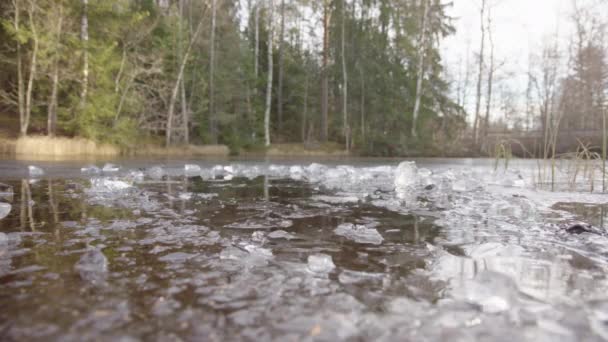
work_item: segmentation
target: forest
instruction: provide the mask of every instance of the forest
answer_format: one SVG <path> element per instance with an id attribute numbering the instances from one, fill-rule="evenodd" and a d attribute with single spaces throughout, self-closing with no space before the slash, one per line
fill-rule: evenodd
<path id="1" fill-rule="evenodd" d="M 260 150 L 276 144 L 301 144 L 312 149 L 329 144 L 359 155 L 378 156 L 491 154 L 495 145 L 519 138 L 530 154 L 548 154 L 549 145 L 556 145 L 559 134 L 572 136 L 565 149 L 578 145 L 577 138 L 591 138 L 587 144 L 596 143 L 596 134 L 582 131 L 596 130 L 603 124 L 608 75 L 606 68 L 604 34 L 606 24 L 595 2 L 573 1 L 567 17 L 574 28 L 564 45 L 551 35 L 531 52 L 525 76 L 529 86 L 515 91 L 500 82 L 517 77 L 501 68 L 506 63 L 494 55 L 493 30 L 497 29 L 492 20 L 501 1 L 478 0 L 479 22 L 473 23 L 481 35 L 479 46 L 462 47 L 467 62 L 460 61 L 457 72 L 447 64 L 441 50 L 444 40 L 455 34 L 455 19 L 448 14 L 453 3 L 440 0 L 11 0 L 0 3 L 0 125 L 9 136 L 41 135 L 84 138 L 133 150 L 146 143 L 161 146 L 206 145 L 226 144 L 234 154 L 246 150 Z"/>
<path id="2" fill-rule="evenodd" d="M 90 1 L 84 0 L 10 0 L 1 5 L 0 56 L 0 114 L 19 119 L 19 133 L 83 137 L 132 149 L 142 141 L 153 141 L 167 146 L 185 144 L 226 144 L 233 150 L 262 147 L 275 143 L 303 143 L 311 146 L 333 142 L 362 154 L 377 155 L 401 154 L 409 150 L 438 148 L 465 127 L 464 113 L 449 97 L 449 85 L 444 78 L 439 46 L 441 39 L 454 32 L 444 4 L 438 0 L 323 0 L 181 0 L 177 1 L 131 0 Z"/>

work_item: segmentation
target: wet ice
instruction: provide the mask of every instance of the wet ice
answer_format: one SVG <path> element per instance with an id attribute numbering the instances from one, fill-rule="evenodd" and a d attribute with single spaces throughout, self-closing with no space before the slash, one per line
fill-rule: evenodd
<path id="1" fill-rule="evenodd" d="M 5 203 L 12 207 L 0 222 L 0 294 L 10 309 L 25 310 L 28 322 L 10 316 L 9 337 L 35 338 L 30 326 L 40 326 L 39 335 L 47 339 L 75 339 L 75 328 L 90 340 L 129 336 L 133 339 L 304 340 L 499 340 L 509 337 L 524 340 L 599 340 L 608 336 L 606 298 L 608 291 L 606 237 L 600 234 L 567 234 L 563 228 L 576 223 L 585 224 L 583 216 L 569 215 L 564 207 L 553 207 L 556 202 L 574 198 L 600 204 L 606 201 L 599 196 L 546 193 L 534 188 L 526 172 L 470 168 L 442 168 L 410 162 L 380 165 L 233 163 L 192 165 L 182 162 L 176 165 L 155 166 L 90 173 L 83 171 L 84 180 L 9 183 L 16 193 L 3 198 L 0 191 L 0 210 Z M 62 308 L 79 315 L 59 322 L 43 311 L 56 312 L 55 297 L 62 298 Z M 34 205 L 26 198 L 28 185 Z M 42 302 L 40 312 L 29 308 Z"/>

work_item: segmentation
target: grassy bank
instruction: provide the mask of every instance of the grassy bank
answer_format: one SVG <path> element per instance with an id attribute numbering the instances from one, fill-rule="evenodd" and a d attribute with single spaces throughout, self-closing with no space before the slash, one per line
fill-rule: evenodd
<path id="1" fill-rule="evenodd" d="M 230 155 L 230 149 L 224 145 L 185 145 L 166 148 L 153 143 L 147 142 L 138 147 L 124 150 L 110 144 L 101 144 L 82 138 L 34 136 L 15 138 L 0 137 L 0 155 L 14 157 L 22 159 L 74 159 L 103 157 L 108 158 L 121 156 L 136 157 L 199 157 L 212 156 L 226 157 Z M 300 144 L 276 144 L 267 149 L 263 148 L 252 150 L 241 151 L 240 155 L 244 156 L 259 157 L 345 157 L 350 155 L 341 145 L 333 143 L 328 143 L 313 146 Z"/>
<path id="2" fill-rule="evenodd" d="M 200 145 L 202 146 L 193 145 L 177 146 L 168 148 L 151 145 L 148 145 L 129 150 L 124 152 L 124 155 L 131 156 L 152 156 L 157 157 L 174 156 L 178 157 L 195 156 L 228 156 L 230 152 L 228 147 L 224 145 Z"/>
<path id="3" fill-rule="evenodd" d="M 27 137 L 21 137 L 16 140 L 14 144 L 14 154 L 17 156 L 46 157 L 71 158 L 80 157 L 89 157 L 94 156 L 109 157 L 118 156 L 121 150 L 114 146 L 106 144 L 99 144 L 87 139 L 75 138 L 36 136 L 29 136 Z"/>

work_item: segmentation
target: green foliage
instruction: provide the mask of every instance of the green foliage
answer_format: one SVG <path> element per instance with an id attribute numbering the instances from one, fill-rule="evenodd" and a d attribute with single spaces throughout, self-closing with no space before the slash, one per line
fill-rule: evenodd
<path id="1" fill-rule="evenodd" d="M 227 144 L 235 154 L 242 149 L 257 149 L 263 142 L 263 114 L 265 107 L 268 37 L 268 2 L 252 1 L 249 15 L 243 16 L 239 0 L 218 1 L 215 38 L 214 109 L 210 109 L 210 10 L 207 3 L 194 1 L 172 1 L 170 8 L 159 8 L 155 0 L 118 0 L 90 1 L 87 9 L 89 42 L 85 44 L 80 40 L 83 4 L 76 0 L 37 0 L 34 21 L 39 34 L 40 46 L 34 93 L 34 123 L 45 123 L 52 89 L 52 76 L 56 66 L 60 68 L 58 94 L 59 132 L 133 148 L 143 135 L 157 137 L 165 136 L 168 114 L 181 63 L 185 61 L 184 76 L 174 103 L 172 141 L 185 143 L 184 118 L 188 120 L 189 143 L 208 143 L 215 140 L 210 128 L 210 118 L 215 116 L 217 123 L 218 143 Z M 329 131 L 332 142 L 344 144 L 342 114 L 342 21 L 345 27 L 346 66 L 348 77 L 347 109 L 355 147 L 360 154 L 390 156 L 438 150 L 437 131 L 447 140 L 464 126 L 460 111 L 447 96 L 448 85 L 443 78 L 443 67 L 437 43 L 430 43 L 424 46 L 425 70 L 418 140 L 409 136 L 416 89 L 418 49 L 422 11 L 419 0 L 368 0 L 355 2 L 334 0 L 328 2 L 331 20 L 329 24 Z M 279 42 L 279 1 L 275 12 L 274 77 L 271 114 L 271 134 L 273 142 L 289 143 L 316 140 L 321 130 L 320 110 L 321 104 L 320 81 L 323 70 L 319 56 L 322 48 L 313 25 L 305 24 L 304 15 L 320 16 L 323 10 L 320 2 L 285 0 L 285 37 Z M 21 44 L 23 68 L 27 72 L 33 37 L 25 1 L 20 11 L 20 29 L 15 31 L 12 5 L 0 5 L 0 38 L 9 38 L 0 47 L 0 85 L 7 93 L 16 94 L 16 43 Z M 429 33 L 433 42 L 454 32 L 440 0 L 430 0 Z M 254 73 L 255 27 L 254 16 L 255 6 L 260 6 L 258 74 Z M 89 57 L 89 75 L 86 100 L 81 99 L 84 52 Z M 278 99 L 279 70 L 283 67 L 282 99 Z M 282 126 L 278 120 L 278 100 L 283 108 Z M 30 130 L 44 132 L 46 127 L 41 125 Z M 193 37 L 199 24 L 203 27 L 200 35 Z M 10 103 L 12 110 L 16 112 L 15 103 Z"/>

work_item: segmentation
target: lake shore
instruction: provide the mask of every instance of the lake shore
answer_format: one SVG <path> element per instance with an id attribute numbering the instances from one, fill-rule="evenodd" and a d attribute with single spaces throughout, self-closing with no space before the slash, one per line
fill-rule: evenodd
<path id="1" fill-rule="evenodd" d="M 108 144 L 99 144 L 87 139 L 78 138 L 35 136 L 15 138 L 0 138 L 0 156 L 22 159 L 45 160 L 43 159 L 56 160 L 89 159 L 104 158 L 137 157 L 225 157 L 232 155 L 229 147 L 225 145 L 185 145 L 169 147 L 147 144 L 134 148 L 124 149 Z M 344 150 L 337 144 L 326 144 L 315 146 L 310 146 L 302 144 L 276 144 L 267 149 L 263 148 L 254 150 L 241 150 L 238 155 L 242 157 L 313 157 L 324 158 L 353 156 L 350 152 Z"/>

